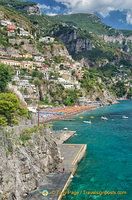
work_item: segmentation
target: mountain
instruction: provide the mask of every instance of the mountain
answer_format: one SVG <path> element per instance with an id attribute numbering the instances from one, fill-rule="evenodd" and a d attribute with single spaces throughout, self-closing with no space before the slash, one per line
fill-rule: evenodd
<path id="1" fill-rule="evenodd" d="M 95 14 L 100 17 L 101 21 L 111 27 L 117 29 L 123 29 L 132 30 L 132 24 L 129 23 L 127 18 L 127 14 L 129 11 L 129 10 L 124 8 L 124 10 L 116 10 L 110 11 L 108 15 L 104 17 L 98 12 L 96 11 L 92 14 Z M 60 14 L 64 15 L 63 14 L 73 13 L 72 10 L 67 8 L 63 3 L 63 0 L 62 3 L 54 0 L 49 0 L 51 1 L 45 0 L 29 0 L 27 1 L 32 1 L 38 3 L 41 9 L 42 13 L 50 15 Z"/>
<path id="2" fill-rule="evenodd" d="M 17 199 L 21 200 L 26 199 L 30 199 L 32 195 L 48 173 L 54 173 L 62 159 L 58 148 L 53 137 L 53 132 L 51 128 L 51 124 L 32 128 L 36 122 L 36 114 L 39 108 L 46 112 L 39 112 L 41 124 L 52 118 L 52 120 L 56 119 L 55 113 L 52 113 L 54 108 L 58 112 L 58 107 L 69 107 L 69 114 L 72 110 L 73 105 L 79 110 L 78 106 L 87 106 L 92 105 L 103 106 L 117 103 L 116 99 L 121 97 L 132 98 L 132 42 L 131 31 L 126 30 L 122 31 L 114 29 L 102 23 L 99 17 L 89 14 L 76 14 L 63 16 L 61 15 L 53 17 L 48 16 L 41 13 L 40 9 L 36 3 L 13 0 L 0 0 L 0 109 L 1 147 L 0 152 L 2 159 L 0 165 L 0 183 L 1 187 L 0 194 L 0 199 L 12 200 Z M 23 105 L 29 109 L 29 113 L 20 105 L 19 100 Z M 5 130 L 3 126 L 12 126 Z M 18 98 L 14 95 L 10 94 L 9 92 L 16 94 Z M 60 113 L 64 112 L 66 113 L 63 108 Z M 20 120 L 20 126 L 17 125 Z"/>
<path id="3" fill-rule="evenodd" d="M 50 0 L 29 0 L 30 2 L 34 2 L 38 4 L 43 14 L 51 15 L 60 14 L 68 13 L 68 9 L 65 5 L 60 2 L 59 2 L 52 0 L 48 1 Z M 26 0 L 22 0 L 24 1 Z"/>
<path id="4" fill-rule="evenodd" d="M 27 14 L 33 14 L 40 15 L 41 13 L 41 12 L 38 6 L 37 7 L 37 3 L 33 2 L 24 1 L 14 0 L 9 0 L 11 1 L 7 0 L 0 0 L 0 5 L 12 8 L 18 11 L 21 11 L 24 15 L 24 13 Z"/>
<path id="5" fill-rule="evenodd" d="M 123 32 L 122 31 L 117 29 L 112 28 L 112 27 L 105 24 L 101 21 L 100 17 L 96 16 L 98 15 L 91 14 L 77 13 L 79 14 L 62 15 L 60 15 L 54 16 L 53 20 L 58 21 L 64 22 L 68 24 L 68 23 L 78 27 L 84 30 L 86 30 L 93 33 L 98 34 L 96 35 L 103 34 L 111 35 L 115 36 L 118 35 Z M 131 33 L 132 35 L 132 31 L 130 31 Z"/>
<path id="6" fill-rule="evenodd" d="M 121 31 L 114 29 L 102 23 L 99 17 L 95 15 L 89 14 L 58 15 L 53 17 L 42 14 L 25 12 L 25 8 L 26 2 L 20 2 L 24 4 L 18 7 L 18 0 L 10 1 L 6 0 L 1 8 L 2 13 L 1 15 L 1 19 L 9 21 L 17 27 L 13 34 L 7 28 L 2 25 L 0 30 L 2 39 L 0 48 L 6 50 L 9 56 L 13 57 L 14 55 L 20 57 L 23 63 L 24 56 L 30 55 L 28 59 L 34 62 L 34 55 L 45 55 L 46 61 L 43 63 L 50 68 L 48 71 L 48 77 L 54 77 L 56 82 L 49 81 L 45 81 L 46 85 L 43 85 L 43 81 L 39 80 L 35 84 L 41 85 L 40 90 L 41 101 L 66 105 L 74 105 L 80 96 L 85 96 L 90 99 L 95 100 L 100 98 L 102 103 L 104 98 L 106 105 L 109 95 L 105 97 L 103 89 L 113 91 L 112 86 L 120 80 L 128 82 L 131 77 L 132 70 L 131 65 L 132 56 L 130 54 L 132 50 L 130 31 Z M 60 86 L 59 83 L 59 78 L 63 77 L 63 73 L 70 73 L 69 77 L 72 83 L 78 79 L 78 73 L 80 78 L 82 79 L 76 82 L 76 88 L 79 84 L 79 90 L 74 90 L 75 97 L 71 98 L 72 91 L 66 90 L 68 91 L 63 90 L 64 85 Z M 40 69 L 32 73 L 37 77 L 43 77 Z M 51 38 L 52 42 L 47 43 L 46 38 Z M 68 58 L 70 53 L 72 57 L 71 62 Z M 63 96 L 64 96 L 69 99 L 66 102 Z M 31 4 L 28 8 L 35 5 L 30 2 Z M 70 67 L 69 71 L 69 66 L 74 66 L 74 70 Z M 20 31 L 23 30 L 22 34 L 27 34 L 22 36 Z M 61 98 L 57 94 L 63 94 Z M 81 68 L 77 68 L 79 64 Z M 119 68 L 123 65 L 122 69 Z"/>

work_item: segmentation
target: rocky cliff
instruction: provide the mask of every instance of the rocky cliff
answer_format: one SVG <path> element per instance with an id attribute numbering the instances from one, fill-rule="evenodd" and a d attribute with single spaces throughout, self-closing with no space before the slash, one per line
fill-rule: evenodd
<path id="1" fill-rule="evenodd" d="M 34 6 L 26 6 L 25 5 L 24 10 L 26 10 L 27 14 L 32 15 L 41 15 L 41 11 L 39 7 L 36 5 L 32 5 Z"/>
<path id="2" fill-rule="evenodd" d="M 94 89 L 96 90 L 93 91 L 91 90 L 87 97 L 89 99 L 92 101 L 94 101 L 101 102 L 99 103 L 103 106 L 117 103 L 116 98 L 115 96 L 106 89 L 104 89 L 100 90 L 95 87 Z"/>
<path id="3" fill-rule="evenodd" d="M 24 132 L 24 131 L 17 135 L 16 132 L 10 132 L 5 131 L 3 135 L 1 130 L 0 151 L 0 199 L 16 200 L 22 200 L 26 197 L 28 193 L 37 189 L 38 181 L 42 179 L 46 174 L 52 172 L 56 169 L 57 165 L 61 160 L 60 154 L 56 144 L 52 139 L 51 132 L 51 128 L 45 128 L 37 130 L 32 128 L 33 132 L 31 134 L 31 128 Z"/>
<path id="4" fill-rule="evenodd" d="M 29 54 L 39 54 L 39 52 L 37 48 L 37 42 L 36 44 L 35 40 L 32 40 L 34 42 L 29 42 L 31 41 L 30 39 L 16 38 L 18 39 L 14 38 L 16 39 L 9 39 L 9 43 L 11 44 L 7 49 L 8 54 L 14 56 L 12 55 L 23 53 L 23 55 L 25 51 Z M 19 46 L 18 47 L 16 50 L 15 45 Z"/>
<path id="5" fill-rule="evenodd" d="M 42 49 L 43 47 L 43 51 L 44 55 L 48 57 L 60 56 L 64 57 L 63 56 L 65 57 L 70 55 L 69 54 L 65 46 L 61 44 L 54 44 L 56 43 L 49 45 L 48 44 L 43 46 Z"/>
<path id="6" fill-rule="evenodd" d="M 93 46 L 89 40 L 82 37 L 80 35 L 76 30 L 68 30 L 66 31 L 65 31 L 58 35 L 59 38 L 63 41 L 67 48 L 70 53 L 75 52 L 73 53 L 78 53 L 83 51 L 85 50 L 87 51 L 92 50 Z"/>
<path id="7" fill-rule="evenodd" d="M 102 34 L 104 35 L 97 35 L 100 37 L 106 42 L 118 43 L 122 44 L 124 41 L 124 40 L 128 41 L 132 41 L 132 36 L 125 37 L 123 34 L 119 34 L 118 36 L 112 36 L 106 35 Z"/>

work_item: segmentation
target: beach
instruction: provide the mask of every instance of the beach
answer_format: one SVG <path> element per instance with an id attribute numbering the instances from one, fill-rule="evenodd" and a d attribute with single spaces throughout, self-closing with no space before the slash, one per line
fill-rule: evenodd
<path id="1" fill-rule="evenodd" d="M 72 107 L 67 107 L 58 109 L 60 108 L 55 109 L 57 108 L 55 108 L 46 110 L 45 112 L 45 110 L 41 110 L 40 113 L 40 124 L 41 124 L 53 121 L 59 120 L 63 120 L 63 118 L 66 118 L 70 116 L 76 115 L 85 111 L 92 110 L 99 107 L 95 106 L 74 106 Z"/>

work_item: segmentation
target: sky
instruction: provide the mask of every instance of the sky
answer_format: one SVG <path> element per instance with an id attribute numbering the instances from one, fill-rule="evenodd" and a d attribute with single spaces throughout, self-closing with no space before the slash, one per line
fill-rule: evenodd
<path id="1" fill-rule="evenodd" d="M 99 17 L 100 15 L 101 20 L 105 23 L 112 26 L 112 27 L 121 29 L 123 28 L 132 30 L 132 0 L 27 0 L 29 1 L 33 1 L 37 2 L 39 6 L 45 14 L 50 15 L 63 14 L 82 13 L 96 13 Z"/>

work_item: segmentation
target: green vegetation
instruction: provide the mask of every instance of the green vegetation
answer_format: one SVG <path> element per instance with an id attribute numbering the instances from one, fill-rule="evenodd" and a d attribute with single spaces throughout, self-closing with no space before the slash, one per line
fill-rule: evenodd
<path id="1" fill-rule="evenodd" d="M 23 1 L 15 0 L 0 0 L 0 4 L 4 6 L 9 6 L 9 5 L 14 8 L 17 9 L 22 9 L 27 6 L 32 6 L 38 4 L 34 2 Z"/>
<path id="2" fill-rule="evenodd" d="M 22 108 L 18 99 L 14 94 L 10 93 L 0 93 L 0 114 L 1 112 L 0 119 L 0 124 L 1 126 L 17 124 L 18 123 L 18 119 L 20 116 L 24 117 L 28 117 L 28 113 L 26 108 L 23 107 Z"/>
<path id="3" fill-rule="evenodd" d="M 28 15 L 27 18 L 33 23 L 31 24 L 38 25 L 38 27 L 40 31 L 40 35 L 38 35 L 38 40 L 41 34 L 41 36 L 48 35 L 53 28 L 54 27 L 58 27 L 58 25 L 59 23 L 54 22 L 50 17 L 43 14 L 41 16 L 33 15 Z"/>
<path id="4" fill-rule="evenodd" d="M 78 92 L 80 91 L 76 90 L 73 90 L 65 89 L 66 93 L 66 98 L 64 99 L 63 100 L 64 105 L 67 106 L 72 106 L 76 104 L 78 99 Z"/>
<path id="5" fill-rule="evenodd" d="M 132 36 L 132 30 L 120 30 L 123 34 L 123 35 L 127 37 Z"/>
<path id="6" fill-rule="evenodd" d="M 41 81 L 44 76 L 43 73 L 39 71 L 36 69 L 32 71 L 32 77 L 38 77 Z"/>
<path id="7" fill-rule="evenodd" d="M 100 92 L 102 88 L 106 86 L 102 83 L 100 83 L 97 81 L 97 77 L 99 77 L 99 74 L 98 73 L 94 73 L 86 71 L 85 72 L 83 77 L 84 78 L 80 80 L 81 84 L 81 87 L 86 89 L 87 93 L 87 95 L 90 91 L 94 91 L 95 90 L 95 86 Z"/>
<path id="8" fill-rule="evenodd" d="M 117 66 L 110 63 L 107 64 L 99 68 L 99 71 L 101 71 L 104 77 L 109 77 L 110 78 L 115 76 L 115 72 L 116 73 L 120 72 L 118 71 L 118 67 Z"/>
<path id="9" fill-rule="evenodd" d="M 53 59 L 55 63 L 60 63 L 65 60 L 60 56 L 55 56 Z"/>
<path id="10" fill-rule="evenodd" d="M 45 124 L 41 126 L 35 126 L 32 128 L 28 128 L 22 131 L 20 135 L 20 139 L 19 137 L 20 141 L 22 141 L 22 144 L 25 145 L 26 143 L 27 141 L 30 146 L 31 146 L 34 144 L 29 141 L 32 137 L 33 133 L 37 133 L 44 129 L 45 128 L 53 127 L 52 126 L 52 124 Z"/>
<path id="11" fill-rule="evenodd" d="M 0 64 L 0 92 L 4 92 L 6 88 L 8 82 L 11 81 L 11 75 L 10 68 L 7 66 L 1 63 Z"/>
<path id="12" fill-rule="evenodd" d="M 120 32 L 116 30 L 111 28 L 111 27 L 106 25 L 101 22 L 100 18 L 95 15 L 91 14 L 86 14 L 78 13 L 80 14 L 63 15 L 58 15 L 50 18 L 52 19 L 52 20 L 60 22 L 63 22 L 70 25 L 75 26 L 83 30 L 97 34 L 101 34 L 114 35 L 118 35 L 119 33 Z"/>
<path id="13" fill-rule="evenodd" d="M 127 93 L 127 89 L 125 85 L 124 86 L 124 82 L 118 81 L 115 85 L 114 83 L 111 89 L 115 92 L 115 93 L 117 97 L 122 97 Z"/>
<path id="14" fill-rule="evenodd" d="M 19 25 L 23 27 L 26 31 L 28 31 L 34 35 L 35 31 L 36 33 L 36 28 L 30 21 L 27 17 L 23 15 L 19 12 L 18 11 L 13 9 L 14 8 L 2 6 L 1 1 L 1 0 L 0 1 L 0 10 L 4 17 L 3 19 L 6 20 L 6 19 L 10 21 L 15 23 L 15 24 L 19 26 Z M 3 0 L 4 3 L 5 0 Z"/>

